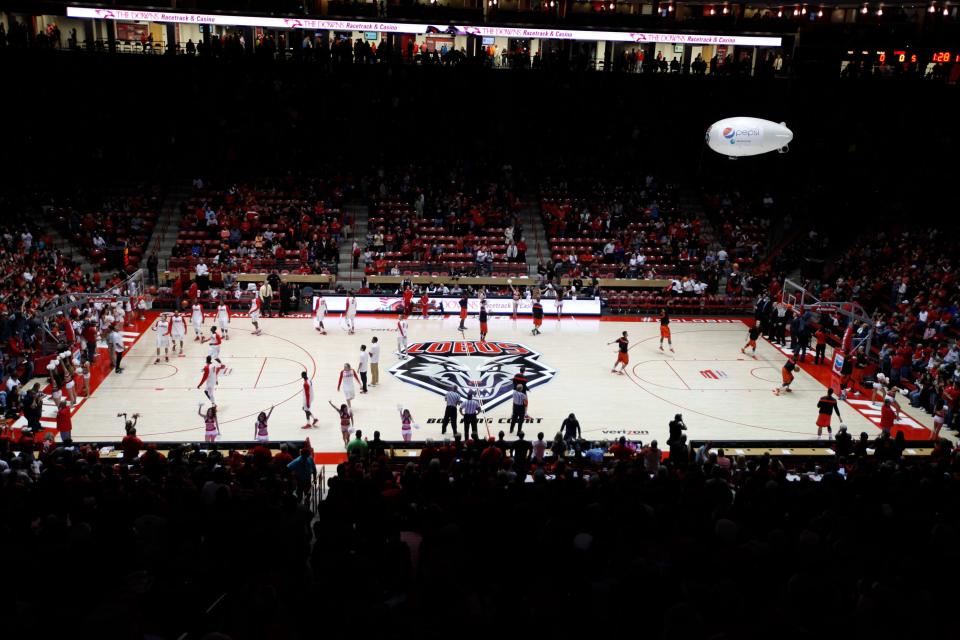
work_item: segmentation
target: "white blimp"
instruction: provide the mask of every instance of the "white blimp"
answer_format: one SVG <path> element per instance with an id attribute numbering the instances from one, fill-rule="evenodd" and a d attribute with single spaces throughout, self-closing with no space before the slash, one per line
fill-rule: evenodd
<path id="1" fill-rule="evenodd" d="M 707 129 L 705 139 L 708 146 L 716 152 L 733 158 L 737 157 L 758 155 L 774 151 L 785 153 L 793 137 L 793 133 L 785 124 L 752 117 L 731 117 L 716 122 Z"/>

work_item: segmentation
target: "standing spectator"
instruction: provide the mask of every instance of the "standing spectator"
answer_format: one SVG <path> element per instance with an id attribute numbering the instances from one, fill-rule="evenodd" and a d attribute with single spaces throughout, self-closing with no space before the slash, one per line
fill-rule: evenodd
<path id="1" fill-rule="evenodd" d="M 258 294 L 260 298 L 262 306 L 261 309 L 264 316 L 269 317 L 270 306 L 272 302 L 273 294 L 273 289 L 269 281 L 265 280 L 259 289 Z"/>
<path id="2" fill-rule="evenodd" d="M 369 350 L 371 381 L 371 386 L 377 386 L 379 381 L 379 368 L 380 346 L 378 337 L 374 336 L 371 340 L 372 343 Z"/>
<path id="3" fill-rule="evenodd" d="M 300 450 L 300 455 L 286 466 L 293 474 L 296 485 L 296 492 L 299 499 L 302 500 L 310 495 L 310 489 L 317 475 L 316 466 L 311 450 L 305 447 Z M 360 438 L 360 431 L 357 431 L 357 437 Z"/>
<path id="4" fill-rule="evenodd" d="M 56 418 L 57 429 L 63 443 L 68 445 L 72 443 L 72 420 L 69 403 L 66 401 L 61 401 L 59 407 Z"/>
<path id="5" fill-rule="evenodd" d="M 156 251 L 152 251 L 147 259 L 148 277 L 151 284 L 157 285 L 159 284 L 158 277 L 158 257 Z"/>
<path id="6" fill-rule="evenodd" d="M 369 354 L 366 349 L 366 345 L 361 345 L 360 350 L 361 351 L 357 369 L 361 382 L 361 393 L 367 393 L 368 390 L 367 385 L 367 375 L 369 370 L 370 360 Z"/>
<path id="7" fill-rule="evenodd" d="M 114 361 L 113 363 L 115 372 L 119 374 L 123 372 L 123 369 L 121 365 L 125 349 L 122 336 L 115 325 L 112 325 L 108 340 L 108 348 L 111 348 L 114 355 Z"/>

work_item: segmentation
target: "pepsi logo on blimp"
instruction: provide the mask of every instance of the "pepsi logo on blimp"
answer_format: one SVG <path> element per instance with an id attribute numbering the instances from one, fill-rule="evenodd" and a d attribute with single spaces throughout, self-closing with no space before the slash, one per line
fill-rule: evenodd
<path id="1" fill-rule="evenodd" d="M 783 124 L 757 118 L 745 117 L 734 117 L 715 122 L 706 132 L 705 141 L 710 148 L 717 152 L 730 157 L 735 157 L 757 155 L 773 151 L 786 152 L 794 134 Z"/>

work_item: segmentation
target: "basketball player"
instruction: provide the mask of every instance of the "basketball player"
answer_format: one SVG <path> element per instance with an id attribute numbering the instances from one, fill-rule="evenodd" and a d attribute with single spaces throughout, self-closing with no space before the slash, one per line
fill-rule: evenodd
<path id="1" fill-rule="evenodd" d="M 852 380 L 852 375 L 856 366 L 856 356 L 848 351 L 845 355 L 840 371 L 840 389 L 839 400 L 846 400 L 847 396 L 847 388 L 850 384 Z"/>
<path id="2" fill-rule="evenodd" d="M 412 289 L 409 285 L 404 288 L 402 296 L 403 302 L 403 313 L 408 316 L 412 314 L 413 308 L 413 293 Z"/>
<path id="3" fill-rule="evenodd" d="M 321 295 L 316 295 L 313 299 L 314 323 L 315 329 L 323 335 L 327 334 L 324 324 L 324 319 L 328 309 L 326 301 Z"/>
<path id="4" fill-rule="evenodd" d="M 760 336 L 761 332 L 759 325 L 759 323 L 755 323 L 748 331 L 748 341 L 741 350 L 741 353 L 745 354 L 745 348 L 752 348 L 752 357 L 756 358 L 757 340 Z"/>
<path id="5" fill-rule="evenodd" d="M 408 333 L 408 324 L 404 315 L 402 313 L 397 323 L 397 329 L 398 333 L 397 338 L 397 352 L 400 359 L 405 361 L 407 354 L 406 356 Z"/>
<path id="6" fill-rule="evenodd" d="M 222 343 L 222 338 L 217 332 L 217 327 L 213 325 L 210 329 L 211 333 L 210 342 L 208 349 L 208 356 L 214 359 L 223 368 L 223 364 L 219 357 L 220 353 L 220 347 Z"/>
<path id="7" fill-rule="evenodd" d="M 825 360 L 825 356 L 827 339 L 827 332 L 826 327 L 822 326 L 816 330 L 814 336 L 816 342 L 814 364 L 823 364 Z"/>
<path id="8" fill-rule="evenodd" d="M 162 347 L 164 353 L 164 360 L 169 363 L 170 328 L 166 312 L 162 313 L 158 318 L 152 329 L 157 332 L 156 341 L 156 358 L 154 364 L 160 363 L 160 352 Z"/>
<path id="9" fill-rule="evenodd" d="M 183 345 L 186 332 L 187 331 L 185 319 L 180 313 L 175 311 L 170 321 L 170 333 L 172 346 L 176 349 L 176 344 L 179 340 L 179 357 L 185 357 L 183 353 Z"/>
<path id="10" fill-rule="evenodd" d="M 516 320 L 518 316 L 518 310 L 520 298 L 520 294 L 518 290 L 510 283 L 510 287 L 512 292 L 512 314 L 511 319 Z"/>
<path id="11" fill-rule="evenodd" d="M 259 326 L 259 321 L 263 302 L 259 295 L 255 295 L 251 302 L 251 306 L 249 312 L 249 316 L 254 327 L 253 335 L 261 335 L 262 331 Z"/>
<path id="12" fill-rule="evenodd" d="M 818 402 L 817 434 L 818 440 L 822 435 L 822 429 L 826 427 L 828 434 L 828 439 L 832 439 L 832 431 L 831 422 L 832 414 L 835 412 L 839 420 L 842 420 L 837 401 L 834 397 L 832 387 L 828 387 L 826 395 L 821 397 Z"/>
<path id="13" fill-rule="evenodd" d="M 429 318 L 429 298 L 425 290 L 421 296 L 420 301 L 421 311 L 423 320 Z"/>
<path id="14" fill-rule="evenodd" d="M 618 350 L 617 359 L 611 371 L 613 373 L 624 375 L 625 371 L 625 367 L 629 364 L 629 356 L 628 352 L 629 348 L 629 341 L 627 331 L 623 331 L 621 337 L 607 344 L 608 346 L 615 343 L 618 345 Z M 622 366 L 618 372 L 617 365 Z"/>
<path id="15" fill-rule="evenodd" d="M 459 310 L 460 324 L 457 330 L 464 331 L 465 329 L 465 321 L 467 317 L 468 309 L 468 299 L 466 293 L 463 293 L 459 301 L 460 312 Z"/>
<path id="16" fill-rule="evenodd" d="M 195 341 L 201 342 L 205 342 L 206 338 L 202 336 L 203 316 L 202 306 L 196 301 L 192 306 L 191 322 L 195 333 Z"/>
<path id="17" fill-rule="evenodd" d="M 228 332 L 230 319 L 229 308 L 225 301 L 221 301 L 217 308 L 217 323 L 223 336 L 223 340 L 229 340 Z"/>
<path id="18" fill-rule="evenodd" d="M 345 363 L 343 368 L 340 373 L 337 387 L 338 391 L 342 388 L 348 408 L 352 409 L 351 401 L 355 398 L 356 392 L 355 383 L 359 384 L 359 379 L 349 363 Z"/>
<path id="19" fill-rule="evenodd" d="M 790 385 L 794 380 L 795 377 L 793 373 L 796 366 L 795 362 L 793 360 L 789 360 L 782 366 L 782 385 L 774 390 L 774 393 L 779 396 L 784 392 L 792 392 Z"/>
<path id="20" fill-rule="evenodd" d="M 671 352 L 674 352 L 672 345 L 671 331 L 669 326 L 670 322 L 670 318 L 667 309 L 663 309 L 660 318 L 660 338 L 659 349 L 663 352 L 663 342 L 665 338 L 668 342 L 668 345 Z"/>
<path id="21" fill-rule="evenodd" d="M 357 301 L 355 296 L 352 292 L 347 301 L 346 311 L 345 316 L 348 329 L 348 334 L 351 335 L 355 333 L 355 319 L 357 311 Z"/>
<path id="22" fill-rule="evenodd" d="M 482 301 L 480 305 L 479 317 L 480 331 L 480 341 L 485 343 L 488 329 L 488 315 L 485 301 Z"/>
<path id="23" fill-rule="evenodd" d="M 541 333 L 540 328 L 542 326 L 543 318 L 543 307 L 539 297 L 534 299 L 532 306 L 533 326 L 532 335 L 538 335 Z"/>
<path id="24" fill-rule="evenodd" d="M 215 390 L 218 383 L 219 375 L 223 368 L 222 365 L 217 366 L 213 364 L 213 360 L 211 356 L 207 356 L 203 371 L 203 375 L 201 380 L 196 387 L 199 389 L 204 386 L 204 395 L 208 398 L 212 405 L 216 406 L 215 395 Z"/>
<path id="25" fill-rule="evenodd" d="M 312 413 L 313 403 L 315 399 L 313 384 L 312 380 L 309 379 L 306 371 L 302 371 L 301 374 L 302 381 L 303 399 L 302 409 L 306 417 L 306 424 L 301 428 L 305 429 L 316 428 L 318 420 Z"/>

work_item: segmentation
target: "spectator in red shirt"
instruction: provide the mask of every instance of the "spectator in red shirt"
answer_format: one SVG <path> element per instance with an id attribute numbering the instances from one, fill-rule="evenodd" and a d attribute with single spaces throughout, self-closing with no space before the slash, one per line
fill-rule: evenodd
<path id="1" fill-rule="evenodd" d="M 59 406 L 56 418 L 57 431 L 59 432 L 62 442 L 66 444 L 72 443 L 72 419 L 69 405 L 67 401 L 62 401 Z"/>
<path id="2" fill-rule="evenodd" d="M 143 445 L 142 440 L 137 437 L 136 429 L 131 427 L 128 431 L 127 435 L 121 440 L 121 449 L 123 453 L 123 459 L 128 462 L 132 462 L 138 459 Z"/>

